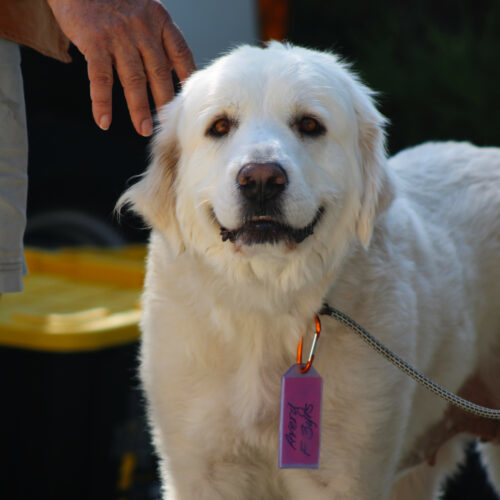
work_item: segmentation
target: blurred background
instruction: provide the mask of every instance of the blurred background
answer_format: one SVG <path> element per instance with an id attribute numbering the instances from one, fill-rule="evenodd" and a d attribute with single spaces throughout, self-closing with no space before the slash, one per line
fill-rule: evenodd
<path id="1" fill-rule="evenodd" d="M 135 375 L 137 347 L 137 307 L 147 231 L 139 220 L 125 214 L 119 223 L 113 215 L 114 204 L 133 178 L 144 170 L 148 156 L 148 140 L 134 133 L 120 86 L 116 83 L 113 94 L 113 124 L 108 132 L 101 131 L 92 120 L 85 60 L 72 46 L 72 64 L 62 64 L 25 48 L 22 53 L 29 135 L 29 188 L 26 245 L 38 248 L 27 255 L 30 272 L 25 299 L 3 300 L 0 315 L 0 368 L 7 385 L 0 424 L 3 444 L 0 462 L 0 497 L 12 499 L 77 499 L 160 500 L 154 455 L 149 442 L 142 400 Z M 260 0 L 165 0 L 166 7 L 187 38 L 199 67 L 237 44 L 279 39 L 314 48 L 334 51 L 350 62 L 367 85 L 377 91 L 381 112 L 389 118 L 388 145 L 390 153 L 427 140 L 468 140 L 480 145 L 500 145 L 500 2 L 496 0 L 384 1 Z M 447 485 L 443 499 L 495 499 L 472 450 L 461 474 Z M 43 340 L 46 332 L 60 332 L 61 343 Z M 91 334 L 82 334 L 85 321 Z M 99 324 L 107 334 L 98 336 Z"/>

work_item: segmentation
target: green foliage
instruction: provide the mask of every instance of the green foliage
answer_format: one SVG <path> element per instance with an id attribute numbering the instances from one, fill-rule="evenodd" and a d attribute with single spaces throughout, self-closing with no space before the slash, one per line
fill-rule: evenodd
<path id="1" fill-rule="evenodd" d="M 369 0 L 332 2 L 318 0 L 300 1 L 291 1 L 291 15 L 289 25 L 289 38 L 291 42 L 316 48 L 333 50 L 352 62 L 363 80 L 372 88 L 380 92 L 379 101 L 383 113 L 390 119 L 389 144 L 391 152 L 428 140 L 468 140 L 480 145 L 500 145 L 500 2 L 496 0 L 438 0 L 404 1 L 390 0 L 375 2 Z"/>

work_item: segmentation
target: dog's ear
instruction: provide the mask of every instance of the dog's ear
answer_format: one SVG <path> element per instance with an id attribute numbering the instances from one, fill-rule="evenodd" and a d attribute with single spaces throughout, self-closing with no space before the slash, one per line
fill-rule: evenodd
<path id="1" fill-rule="evenodd" d="M 361 84 L 357 84 L 353 90 L 354 96 L 354 108 L 357 121 L 358 135 L 357 139 L 363 178 L 362 186 L 363 186 L 361 205 L 356 225 L 356 230 L 359 240 L 366 249 L 369 245 L 377 216 L 389 207 L 394 197 L 394 186 L 386 162 L 385 138 L 384 127 L 387 121 L 377 110 L 373 101 L 373 92 Z"/>
<path id="2" fill-rule="evenodd" d="M 119 211 L 125 206 L 130 206 L 132 210 L 142 216 L 148 225 L 159 231 L 166 239 L 174 255 L 180 254 L 184 249 L 183 241 L 178 221 L 176 215 L 176 197 L 177 167 L 180 156 L 180 148 L 177 138 L 177 125 L 181 102 L 180 97 L 165 106 L 160 113 L 160 124 L 152 141 L 151 160 L 147 169 L 142 175 L 140 180 L 126 191 L 117 202 L 117 210 Z"/>

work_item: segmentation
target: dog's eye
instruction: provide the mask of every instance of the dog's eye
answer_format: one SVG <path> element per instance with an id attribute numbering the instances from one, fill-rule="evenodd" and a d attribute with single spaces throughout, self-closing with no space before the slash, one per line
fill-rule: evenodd
<path id="1" fill-rule="evenodd" d="M 313 136 L 317 136 L 322 134 L 325 132 L 325 128 L 314 118 L 306 116 L 299 119 L 297 123 L 297 127 L 299 132 L 304 135 Z"/>
<path id="2" fill-rule="evenodd" d="M 208 131 L 208 134 L 217 137 L 221 137 L 229 133 L 232 125 L 230 120 L 227 118 L 220 118 L 214 122 Z"/>

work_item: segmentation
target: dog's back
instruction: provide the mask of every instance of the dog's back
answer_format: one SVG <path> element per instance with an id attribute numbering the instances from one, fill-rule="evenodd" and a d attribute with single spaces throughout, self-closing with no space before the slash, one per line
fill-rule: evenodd
<path id="1" fill-rule="evenodd" d="M 456 337 L 455 342 L 460 338 L 465 343 L 468 335 L 473 334 L 476 341 L 470 345 L 470 349 L 475 350 L 475 372 L 460 391 L 462 396 L 486 406 L 500 408 L 500 390 L 498 386 L 500 367 L 500 148 L 479 148 L 468 143 L 442 142 L 424 144 L 402 151 L 389 160 L 389 165 L 396 174 L 399 194 L 415 213 L 425 235 L 433 248 L 443 284 L 442 297 L 450 297 L 452 311 L 470 310 L 466 317 L 473 322 L 470 329 L 465 327 L 466 337 Z M 489 472 L 490 481 L 500 490 L 500 445 L 483 444 L 481 448 L 484 463 Z M 490 430 L 492 423 L 456 412 L 455 417 L 473 434 L 484 432 L 491 439 L 493 434 Z M 423 467 L 415 470 L 418 483 L 424 481 L 424 475 L 433 474 L 438 477 L 438 471 Z M 394 492 L 396 498 L 411 496 L 401 483 Z M 460 276 L 460 281 L 453 284 L 449 279 L 458 266 L 461 272 L 454 274 Z M 444 360 L 450 355 L 450 346 L 445 348 Z M 441 466 L 446 461 L 441 453 Z M 457 330 L 464 326 L 457 322 Z M 442 271 L 448 266 L 448 272 Z M 455 302 L 455 297 L 461 298 Z"/>
<path id="2" fill-rule="evenodd" d="M 428 229 L 438 238 L 451 238 L 458 258 L 464 267 L 465 281 L 470 288 L 469 296 L 476 304 L 478 318 L 482 318 L 490 325 L 496 325 L 496 332 L 500 334 L 500 309 L 498 302 L 500 292 L 500 148 L 480 148 L 467 143 L 443 142 L 425 144 L 405 150 L 390 159 L 389 165 L 397 172 L 403 196 L 416 206 Z"/>

